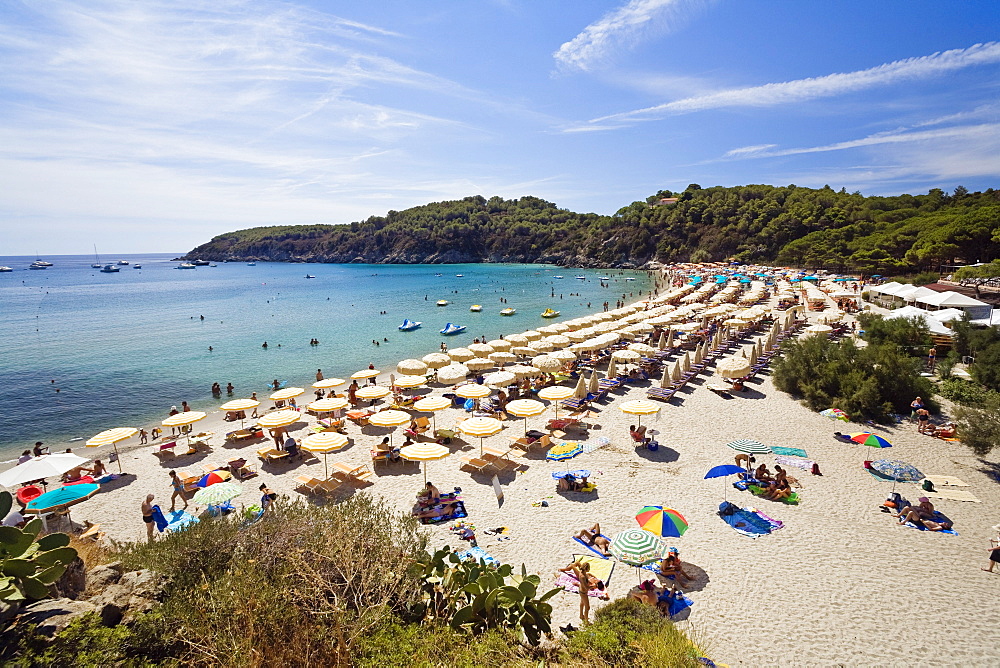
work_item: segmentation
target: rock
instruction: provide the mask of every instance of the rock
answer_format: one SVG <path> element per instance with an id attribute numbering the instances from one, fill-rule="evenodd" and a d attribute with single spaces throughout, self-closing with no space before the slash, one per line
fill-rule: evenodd
<path id="1" fill-rule="evenodd" d="M 16 620 L 18 624 L 37 624 L 37 633 L 51 637 L 65 629 L 72 621 L 85 614 L 95 611 L 95 606 L 90 602 L 60 598 L 39 601 L 26 606 Z"/>
<path id="2" fill-rule="evenodd" d="M 102 565 L 96 567 L 87 572 L 86 577 L 86 591 L 93 593 L 97 593 L 101 591 L 109 585 L 117 583 L 121 578 L 124 569 L 120 561 L 114 563 Z"/>
<path id="3" fill-rule="evenodd" d="M 85 590 L 87 585 L 87 577 L 85 569 L 85 563 L 80 557 L 76 557 L 68 566 L 65 572 L 62 576 L 53 586 L 54 591 L 56 596 L 74 599 L 79 598 Z"/>
<path id="4" fill-rule="evenodd" d="M 119 585 L 128 588 L 133 597 L 143 598 L 156 601 L 161 598 L 166 579 L 161 575 L 153 571 L 146 569 L 126 573 L 120 578 Z"/>

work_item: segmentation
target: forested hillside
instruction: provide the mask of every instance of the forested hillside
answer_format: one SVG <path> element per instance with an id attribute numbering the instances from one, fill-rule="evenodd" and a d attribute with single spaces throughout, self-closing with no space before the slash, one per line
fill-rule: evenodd
<path id="1" fill-rule="evenodd" d="M 653 262 L 737 260 L 791 264 L 817 268 L 844 269 L 891 274 L 936 267 L 942 263 L 988 261 L 1000 257 L 1000 190 L 971 193 L 960 187 L 951 195 L 936 189 L 925 195 L 866 197 L 841 190 L 759 185 L 702 188 L 694 183 L 680 193 L 664 191 L 619 210 L 614 216 L 574 213 L 533 196 L 512 200 L 476 196 L 454 201 L 433 203 L 344 225 L 279 226 L 254 228 L 220 235 L 187 254 L 188 259 L 400 263 L 503 262 L 547 262 L 575 266 L 640 266 Z"/>

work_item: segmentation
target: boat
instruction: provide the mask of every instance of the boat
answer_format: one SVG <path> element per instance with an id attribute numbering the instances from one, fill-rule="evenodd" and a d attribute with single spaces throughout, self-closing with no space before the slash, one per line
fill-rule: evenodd
<path id="1" fill-rule="evenodd" d="M 141 269 L 142 267 L 142 265 L 140 264 L 135 264 L 133 265 L 132 265 L 134 269 Z"/>
<path id="2" fill-rule="evenodd" d="M 586 280 L 586 277 L 584 276 L 576 276 L 574 277 L 578 280 Z"/>
<path id="3" fill-rule="evenodd" d="M 41 260 L 36 254 L 36 260 L 33 264 L 43 268 L 51 267 L 53 264 L 49 262 Z"/>
<path id="4" fill-rule="evenodd" d="M 611 279 L 610 277 L 606 276 L 601 276 L 600 275 L 599 280 L 604 281 L 610 281 Z"/>
<path id="5" fill-rule="evenodd" d="M 628 281 L 634 281 L 637 280 L 633 277 L 627 277 L 623 280 Z"/>
<path id="6" fill-rule="evenodd" d="M 422 325 L 422 322 L 411 321 L 408 319 L 404 319 L 403 323 L 397 328 L 401 331 L 412 331 L 418 328 Z"/>
<path id="7" fill-rule="evenodd" d="M 434 273 L 435 277 L 442 277 L 443 274 L 439 273 Z"/>
<path id="8" fill-rule="evenodd" d="M 541 317 L 546 318 L 552 318 L 560 316 L 560 312 L 552 309 L 548 308 L 541 313 Z"/>
<path id="9" fill-rule="evenodd" d="M 0 266 L 0 272 L 12 272 L 13 268 L 6 266 Z"/>
<path id="10" fill-rule="evenodd" d="M 104 267 L 104 263 L 102 263 L 96 249 L 96 243 L 94 246 L 96 263 L 91 264 L 91 267 L 97 269 L 101 269 Z"/>
<path id="11" fill-rule="evenodd" d="M 209 266 L 214 268 L 215 267 L 219 266 L 218 265 L 213 263 L 214 264 L 210 264 Z"/>
<path id="12" fill-rule="evenodd" d="M 511 316 L 515 314 L 516 313 L 516 309 L 509 307 L 500 311 L 500 315 L 505 316 Z"/>
<path id="13" fill-rule="evenodd" d="M 197 266 L 208 266 L 210 265 L 210 261 L 209 261 L 198 259 L 199 260 L 194 260 L 191 262 Z"/>
<path id="14" fill-rule="evenodd" d="M 256 263 L 252 261 L 245 264 L 248 266 L 256 266 Z"/>
<path id="15" fill-rule="evenodd" d="M 44 270 L 48 268 L 52 264 L 46 263 L 34 262 L 28 266 L 30 270 Z"/>
<path id="16" fill-rule="evenodd" d="M 116 273 L 120 272 L 120 267 L 116 265 L 110 263 L 103 266 L 100 270 L 101 273 Z"/>
<path id="17" fill-rule="evenodd" d="M 306 274 L 305 277 L 307 279 L 312 279 L 317 278 L 313 275 Z"/>
<path id="18" fill-rule="evenodd" d="M 478 304 L 473 304 L 475 305 L 470 306 L 470 311 L 475 312 L 479 312 L 482 310 L 482 306 Z"/>
<path id="19" fill-rule="evenodd" d="M 458 334 L 466 330 L 466 326 L 455 325 L 449 322 L 444 328 L 439 331 L 443 335 L 453 335 Z"/>
<path id="20" fill-rule="evenodd" d="M 457 274 L 454 276 L 459 277 L 464 277 L 464 275 L 462 274 Z"/>
<path id="21" fill-rule="evenodd" d="M 130 264 L 129 261 L 125 260 L 119 260 L 117 264 L 123 266 L 127 266 Z"/>
<path id="22" fill-rule="evenodd" d="M 562 279 L 565 277 L 561 275 L 557 275 L 553 277 L 556 279 Z"/>
<path id="23" fill-rule="evenodd" d="M 194 269 L 197 267 L 193 264 L 188 262 L 185 262 L 180 264 L 175 268 L 180 269 Z"/>
<path id="24" fill-rule="evenodd" d="M 446 306 L 450 303 L 446 300 L 442 299 L 443 300 L 438 300 L 436 303 L 437 306 Z"/>

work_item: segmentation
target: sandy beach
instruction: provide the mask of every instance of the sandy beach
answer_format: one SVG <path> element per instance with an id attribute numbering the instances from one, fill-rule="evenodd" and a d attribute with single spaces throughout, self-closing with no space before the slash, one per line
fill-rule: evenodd
<path id="1" fill-rule="evenodd" d="M 579 440 L 608 437 L 610 445 L 566 462 L 548 462 L 538 449 L 521 458 L 521 470 L 499 476 L 505 496 L 499 504 L 488 473 L 469 473 L 457 457 L 479 451 L 479 439 L 453 440 L 451 457 L 428 463 L 428 478 L 443 492 L 458 486 L 483 548 L 500 561 L 525 565 L 548 583 L 575 555 L 588 552 L 570 536 L 598 520 L 607 536 L 637 525 L 634 516 L 645 504 L 667 505 L 683 514 L 691 525 L 684 537 L 664 539 L 677 548 L 694 583 L 685 590 L 694 604 L 678 621 L 715 661 L 731 665 L 832 666 L 995 665 L 1000 633 L 1000 612 L 995 603 L 1000 587 L 1000 573 L 983 573 L 993 525 L 1000 522 L 1000 451 L 980 459 L 964 446 L 918 434 L 915 423 L 877 430 L 895 445 L 888 451 L 835 441 L 832 432 L 862 430 L 816 414 L 774 388 L 766 372 L 748 383 L 747 391 L 725 399 L 704 387 L 720 381 L 709 372 L 696 378 L 654 416 L 642 418 L 662 446 L 655 452 L 634 448 L 627 429 L 636 419 L 618 409 L 623 400 L 644 398 L 649 382 L 626 386 L 594 408 L 593 426 Z M 152 492 L 163 509 L 169 508 L 169 469 L 200 471 L 202 465 L 244 457 L 259 471 L 235 503 L 255 504 L 262 481 L 281 495 L 297 499 L 296 475 L 324 476 L 323 457 L 260 466 L 255 450 L 267 443 L 223 444 L 223 435 L 235 427 L 216 412 L 195 425 L 195 431 L 214 431 L 210 450 L 159 458 L 134 438 L 119 445 L 126 476 L 105 486 L 101 493 L 72 510 L 73 522 L 94 521 L 114 540 L 145 540 L 139 505 Z M 910 462 L 927 475 L 959 476 L 981 503 L 933 498 L 934 504 L 954 521 L 958 536 L 922 531 L 902 526 L 878 508 L 893 486 L 868 474 L 861 462 L 885 457 Z M 822 468 L 822 477 L 791 468 L 802 484 L 800 505 L 792 506 L 757 498 L 730 486 L 731 479 L 703 479 L 710 467 L 734 462 L 727 441 L 754 438 L 768 445 L 803 449 Z M 414 462 L 378 464 L 371 484 L 335 494 L 334 500 L 356 493 L 378 494 L 401 511 L 409 511 L 422 484 L 421 467 Z M 734 531 L 716 513 L 724 495 L 739 506 L 752 506 L 785 523 L 782 529 L 753 540 Z M 390 430 L 347 424 L 351 444 L 328 459 L 358 466 L 372 464 L 369 449 Z M 591 469 L 597 493 L 557 493 L 552 470 Z M 638 582 L 639 570 L 618 562 L 608 585 L 612 599 L 624 595 Z M 578 624 L 576 594 L 556 595 L 553 625 Z M 522 432 L 524 421 L 511 417 L 504 432 L 486 439 L 486 445 L 504 449 Z M 427 527 L 435 544 L 468 547 L 443 525 Z M 465 411 L 450 409 L 436 413 L 437 426 L 450 426 Z M 304 415 L 290 435 L 304 437 L 316 418 Z M 897 488 L 912 501 L 922 495 L 917 484 L 900 483 Z M 81 448 L 76 454 L 106 459 L 112 448 Z M 503 541 L 482 533 L 483 528 L 509 527 Z M 311 379 L 291 379 L 306 390 L 299 403 L 308 403 Z M 528 427 L 543 428 L 551 410 L 528 421 Z M 773 468 L 773 454 L 757 456 Z M 431 395 L 441 395 L 443 386 L 432 385 Z M 377 380 L 387 386 L 388 369 Z M 546 499 L 548 507 L 532 505 Z"/>

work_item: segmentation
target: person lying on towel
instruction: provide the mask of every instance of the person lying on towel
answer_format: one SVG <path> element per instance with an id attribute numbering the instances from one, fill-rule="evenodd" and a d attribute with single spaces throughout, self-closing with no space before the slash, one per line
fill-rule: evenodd
<path id="1" fill-rule="evenodd" d="M 610 541 L 605 537 L 601 535 L 601 531 L 599 523 L 595 523 L 590 529 L 583 529 L 577 534 L 574 537 L 595 548 L 606 556 L 610 555 L 609 554 Z"/>

